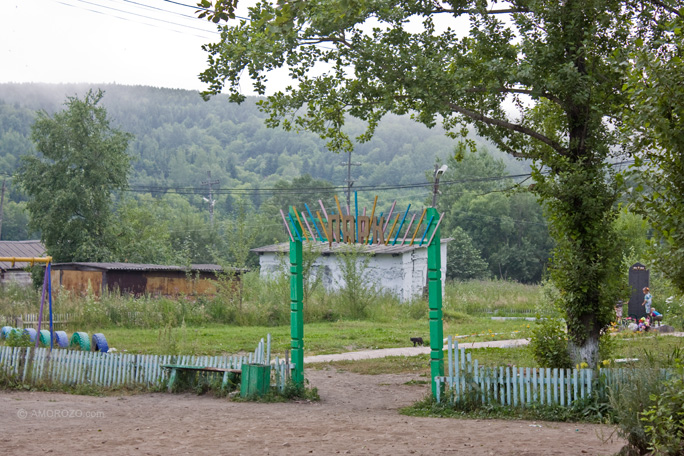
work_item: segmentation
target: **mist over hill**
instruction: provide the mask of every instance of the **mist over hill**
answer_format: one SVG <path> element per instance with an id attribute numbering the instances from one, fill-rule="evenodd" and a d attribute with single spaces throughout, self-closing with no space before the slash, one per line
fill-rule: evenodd
<path id="1" fill-rule="evenodd" d="M 114 125 L 135 135 L 128 152 L 134 157 L 130 186 L 187 187 L 200 187 L 210 171 L 212 180 L 219 179 L 221 188 L 269 188 L 282 179 L 290 180 L 306 174 L 329 181 L 335 186 L 345 186 L 347 157 L 329 151 L 323 140 L 307 132 L 287 132 L 281 129 L 269 129 L 264 124 L 265 115 L 256 106 L 257 98 L 250 98 L 241 105 L 230 103 L 225 96 L 218 96 L 205 103 L 195 91 L 137 86 L 73 84 L 0 84 L 0 172 L 11 174 L 18 164 L 18 156 L 31 152 L 30 129 L 36 109 L 52 113 L 60 109 L 68 96 L 82 96 L 90 89 L 103 89 L 105 93 L 102 103 L 107 109 Z M 411 184 L 425 181 L 425 173 L 433 169 L 436 158 L 443 162 L 452 153 L 456 142 L 446 137 L 440 127 L 429 129 L 413 121 L 408 117 L 388 116 L 380 125 L 374 138 L 366 144 L 358 144 L 353 154 L 352 176 L 356 187 Z M 386 195 L 422 203 L 428 195 L 428 187 L 403 191 L 398 195 Z M 527 168 L 521 163 L 489 148 L 491 152 L 504 159 L 511 173 L 524 172 Z M 364 125 L 352 119 L 348 130 L 355 134 L 361 133 Z M 360 192 L 359 196 L 364 202 L 373 199 L 367 192 Z M 13 191 L 10 198 L 18 202 L 22 197 Z M 259 197 L 253 202 L 259 205 Z"/>

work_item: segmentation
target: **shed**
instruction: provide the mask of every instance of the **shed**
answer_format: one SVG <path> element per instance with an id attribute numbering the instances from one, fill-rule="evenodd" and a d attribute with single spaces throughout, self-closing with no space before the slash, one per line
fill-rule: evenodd
<path id="1" fill-rule="evenodd" d="M 46 250 L 43 244 L 38 240 L 25 240 L 21 241 L 0 241 L 0 257 L 44 257 L 46 254 Z M 0 262 L 0 283 L 16 283 L 22 285 L 30 285 L 32 281 L 30 272 L 26 268 L 30 266 L 30 263 L 22 262 Z"/>
<path id="2" fill-rule="evenodd" d="M 427 245 L 420 246 L 416 243 L 412 245 L 355 245 L 361 255 L 370 255 L 367 268 L 363 273 L 367 279 L 382 291 L 390 292 L 399 298 L 402 303 L 422 295 L 427 282 Z M 305 242 L 304 249 L 311 248 L 319 254 L 313 264 L 314 274 L 321 278 L 323 284 L 328 291 L 336 291 L 345 285 L 340 266 L 339 254 L 353 247 L 348 244 L 334 243 Z M 260 276 L 264 278 L 272 277 L 286 269 L 289 265 L 286 255 L 289 253 L 289 243 L 282 243 L 251 249 L 259 255 Z M 441 244 L 441 273 L 443 284 L 446 279 L 446 266 L 447 244 L 451 239 L 442 239 Z"/>
<path id="3" fill-rule="evenodd" d="M 103 291 L 112 292 L 118 291 L 135 295 L 148 294 L 152 295 L 173 296 L 184 294 L 214 295 L 217 291 L 216 283 L 219 273 L 225 272 L 221 266 L 213 264 L 195 264 L 188 267 L 173 265 L 165 265 L 122 263 L 100 263 L 74 262 L 53 264 L 51 278 L 53 290 L 61 288 L 80 294 L 86 293 L 89 287 L 98 297 Z M 243 270 L 235 269 L 231 271 L 239 278 Z"/>

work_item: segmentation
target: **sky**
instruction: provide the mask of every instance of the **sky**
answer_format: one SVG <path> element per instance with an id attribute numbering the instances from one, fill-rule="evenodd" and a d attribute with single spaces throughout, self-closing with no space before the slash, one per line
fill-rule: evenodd
<path id="1" fill-rule="evenodd" d="M 197 77 L 206 67 L 206 54 L 200 46 L 218 40 L 216 25 L 195 17 L 195 0 L 180 0 L 176 2 L 160 0 L 0 0 L 0 82 L 91 83 L 111 83 L 200 90 L 207 88 Z"/>

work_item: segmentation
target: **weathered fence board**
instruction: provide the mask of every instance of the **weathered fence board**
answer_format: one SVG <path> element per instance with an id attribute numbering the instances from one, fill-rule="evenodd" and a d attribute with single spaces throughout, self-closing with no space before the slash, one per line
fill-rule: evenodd
<path id="1" fill-rule="evenodd" d="M 240 369 L 249 359 L 264 364 L 270 364 L 270 344 L 271 340 L 269 335 L 266 342 L 262 339 L 254 352 L 247 356 L 202 356 L 138 355 L 114 353 L 88 352 L 43 348 L 0 346 L 0 371 L 12 377 L 20 377 L 23 382 L 35 383 L 88 384 L 109 387 L 133 386 L 154 387 L 161 387 L 166 383 L 168 373 L 160 367 L 165 364 L 185 364 L 234 369 Z M 274 368 L 276 387 L 282 391 L 294 365 L 276 357 Z"/>
<path id="2" fill-rule="evenodd" d="M 595 380 L 593 369 L 562 369 L 526 368 L 509 366 L 494 368 L 480 366 L 477 360 L 473 361 L 470 353 L 468 353 L 449 337 L 447 358 L 448 362 L 447 375 L 436 379 L 439 384 L 447 387 L 447 397 L 442 397 L 443 393 L 438 394 L 438 400 L 458 401 L 468 396 L 473 397 L 484 403 L 498 403 L 505 406 L 525 406 L 536 403 L 548 405 L 553 404 L 568 406 L 577 400 L 589 396 L 592 391 L 592 385 Z M 620 369 L 601 369 L 603 385 L 614 386 L 622 374 Z"/>

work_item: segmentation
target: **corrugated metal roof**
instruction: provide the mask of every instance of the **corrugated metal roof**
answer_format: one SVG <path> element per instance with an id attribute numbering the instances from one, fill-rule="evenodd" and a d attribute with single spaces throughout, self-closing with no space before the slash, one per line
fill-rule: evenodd
<path id="1" fill-rule="evenodd" d="M 421 247 L 417 241 L 412 245 L 390 245 L 378 244 L 368 245 L 337 243 L 333 243 L 331 247 L 327 242 L 314 242 L 316 243 L 306 242 L 310 244 L 323 255 L 330 254 L 334 254 L 347 249 L 353 246 L 360 248 L 362 253 L 375 254 L 401 254 L 415 250 L 427 248 L 426 242 Z M 250 250 L 258 254 L 267 253 L 289 253 L 289 242 L 265 246 Z M 442 244 L 449 242 L 451 238 L 441 239 Z"/>
<path id="2" fill-rule="evenodd" d="M 0 241 L 0 257 L 46 257 L 46 252 L 45 248 L 40 240 L 27 240 L 23 241 Z M 24 263 L 17 262 L 13 267 L 11 262 L 0 262 L 0 268 L 4 270 L 18 269 L 22 269 L 30 265 L 28 263 L 22 262 Z"/>
<path id="3" fill-rule="evenodd" d="M 140 264 L 132 263 L 118 263 L 120 262 L 106 263 L 78 262 L 72 262 L 70 263 L 61 263 L 53 264 L 52 268 L 56 270 L 65 269 L 88 270 L 95 270 L 108 271 L 112 270 L 123 271 L 184 271 L 188 270 L 185 266 L 171 265 Z M 192 272 L 222 272 L 223 268 L 219 265 L 213 264 L 194 264 L 189 266 Z M 245 272 L 246 270 L 236 268 L 232 268 L 233 271 L 241 272 Z"/>

